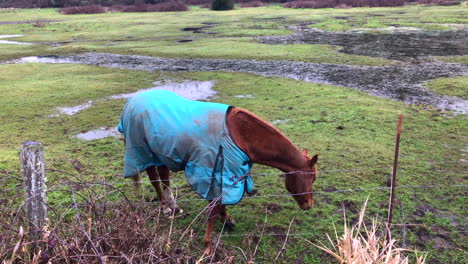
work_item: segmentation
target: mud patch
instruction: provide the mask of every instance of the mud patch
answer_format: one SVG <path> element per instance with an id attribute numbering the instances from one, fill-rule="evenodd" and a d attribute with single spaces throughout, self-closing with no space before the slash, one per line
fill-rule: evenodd
<path id="1" fill-rule="evenodd" d="M 29 62 L 56 63 L 73 63 L 123 69 L 152 71 L 214 71 L 245 72 L 268 76 L 282 77 L 316 83 L 347 87 L 366 92 L 371 95 L 398 100 L 410 104 L 420 104 L 431 105 L 443 110 L 448 110 L 457 113 L 468 113 L 468 101 L 455 97 L 435 94 L 422 85 L 427 81 L 438 78 L 468 75 L 468 65 L 449 63 L 423 63 L 416 65 L 392 66 L 357 66 L 330 64 L 309 63 L 285 61 L 261 61 L 239 60 L 207 59 L 166 59 L 134 55 L 122 55 L 102 53 L 86 53 L 80 55 L 57 57 L 28 57 L 33 59 L 21 59 L 14 62 L 19 63 Z"/>
<path id="2" fill-rule="evenodd" d="M 192 33 L 203 34 L 217 34 L 213 32 L 207 32 L 204 30 L 217 26 L 217 24 L 213 23 L 201 23 L 205 25 L 204 26 L 198 27 L 189 27 L 183 28 L 180 30 L 185 31 L 191 31 Z"/>
<path id="3" fill-rule="evenodd" d="M 395 27 L 388 29 L 378 29 L 379 33 L 373 33 L 357 31 L 333 32 L 310 28 L 303 24 L 287 27 L 287 28 L 293 30 L 295 34 L 284 36 L 264 36 L 256 38 L 260 43 L 269 44 L 323 44 L 336 45 L 342 47 L 340 51 L 349 54 L 369 56 L 400 60 L 414 59 L 419 57 L 430 56 L 443 56 L 468 55 L 468 49 L 466 43 L 467 29 L 447 31 L 435 31 L 409 30 Z"/>
<path id="4" fill-rule="evenodd" d="M 8 38 L 21 37 L 24 35 L 0 35 L 0 44 L 20 45 L 34 45 L 34 43 L 21 42 L 5 40 L 2 39 Z"/>
<path id="5" fill-rule="evenodd" d="M 95 140 L 104 138 L 109 137 L 116 137 L 116 138 L 121 136 L 120 132 L 117 131 L 117 128 L 110 128 L 100 127 L 99 129 L 93 130 L 83 133 L 77 134 L 76 137 L 80 139 L 88 141 L 91 140 Z"/>

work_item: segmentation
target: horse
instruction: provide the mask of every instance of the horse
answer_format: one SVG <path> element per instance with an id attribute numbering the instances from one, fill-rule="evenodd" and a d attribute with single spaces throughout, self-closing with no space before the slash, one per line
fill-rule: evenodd
<path id="1" fill-rule="evenodd" d="M 245 193 L 250 191 L 252 187 L 250 172 L 252 164 L 261 164 L 284 171 L 285 186 L 302 210 L 309 210 L 314 204 L 312 187 L 318 173 L 316 164 L 319 156 L 308 157 L 307 150 L 301 151 L 280 131 L 254 114 L 244 109 L 217 103 L 192 101 L 181 97 L 171 92 L 162 90 L 154 90 L 137 94 L 128 100 L 122 113 L 118 129 L 124 136 L 126 148 L 124 167 L 124 176 L 139 179 L 140 172 L 146 171 L 161 203 L 166 205 L 171 210 L 180 210 L 170 189 L 170 172 L 184 170 L 189 183 L 195 191 L 209 202 L 208 219 L 204 239 L 204 256 L 212 253 L 212 240 L 215 222 L 220 218 L 229 227 L 234 227 L 234 221 L 227 212 L 226 205 L 239 203 Z M 205 180 L 200 183 L 193 179 Z"/>

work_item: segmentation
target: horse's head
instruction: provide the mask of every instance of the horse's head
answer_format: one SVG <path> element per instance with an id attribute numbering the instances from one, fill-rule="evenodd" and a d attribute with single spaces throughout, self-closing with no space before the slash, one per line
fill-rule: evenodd
<path id="1" fill-rule="evenodd" d="M 307 151 L 304 149 L 303 154 L 307 160 L 305 167 L 297 171 L 286 173 L 285 178 L 285 182 L 286 188 L 292 195 L 298 204 L 301 209 L 306 210 L 310 209 L 314 203 L 312 191 L 312 186 L 317 176 L 317 169 L 316 164 L 318 159 L 318 155 L 316 155 L 311 158 L 307 156 Z"/>

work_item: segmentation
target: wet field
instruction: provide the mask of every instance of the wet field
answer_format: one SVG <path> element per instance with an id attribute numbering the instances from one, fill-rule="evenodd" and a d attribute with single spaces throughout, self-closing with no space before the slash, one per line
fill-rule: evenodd
<path id="1" fill-rule="evenodd" d="M 468 75 L 468 65 L 449 63 L 432 63 L 410 64 L 390 66 L 356 66 L 333 64 L 325 64 L 282 61 L 225 60 L 221 59 L 166 59 L 133 55 L 121 55 L 105 53 L 87 53 L 73 56 L 29 57 L 14 61 L 16 63 L 38 62 L 43 63 L 67 63 L 93 65 L 112 68 L 151 71 L 215 71 L 244 72 L 268 76 L 282 77 L 311 82 L 348 87 L 366 92 L 371 95 L 383 97 L 401 101 L 410 104 L 427 104 L 443 110 L 448 110 L 457 113 L 468 113 L 468 102 L 457 97 L 446 96 L 433 93 L 424 86 L 425 82 L 438 78 Z"/>

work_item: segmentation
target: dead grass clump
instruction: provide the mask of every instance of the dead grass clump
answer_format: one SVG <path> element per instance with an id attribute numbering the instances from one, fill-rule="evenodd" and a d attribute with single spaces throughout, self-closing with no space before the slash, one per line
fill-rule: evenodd
<path id="1" fill-rule="evenodd" d="M 395 239 L 390 238 L 386 240 L 380 237 L 378 219 L 373 219 L 372 224 L 370 228 L 365 225 L 364 218 L 367 203 L 367 199 L 360 212 L 359 219 L 355 225 L 349 226 L 346 222 L 346 216 L 343 217 L 345 221 L 343 234 L 340 238 L 335 230 L 335 241 L 327 234 L 331 246 L 327 246 L 323 244 L 317 245 L 311 242 L 313 245 L 334 257 L 340 263 L 352 264 L 356 263 L 363 264 L 409 264 L 409 258 L 402 253 L 412 251 L 407 249 L 397 247 Z M 425 264 L 426 255 L 416 256 L 417 264 Z"/>
<path id="2" fill-rule="evenodd" d="M 37 27 L 41 28 L 46 26 L 47 24 L 47 22 L 42 20 L 38 20 L 33 23 L 33 27 Z"/>
<path id="3" fill-rule="evenodd" d="M 59 13 L 66 15 L 83 14 L 94 14 L 105 13 L 106 9 L 102 6 L 98 5 L 90 5 L 86 6 L 78 6 L 66 7 L 59 9 Z"/>
<path id="4" fill-rule="evenodd" d="M 250 1 L 252 2 L 248 2 L 242 3 L 241 2 L 240 7 L 244 8 L 251 7 L 259 7 L 266 6 L 267 4 L 261 1 Z"/>

